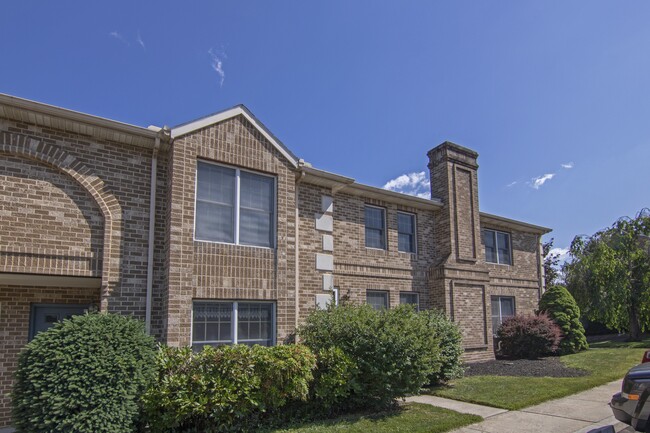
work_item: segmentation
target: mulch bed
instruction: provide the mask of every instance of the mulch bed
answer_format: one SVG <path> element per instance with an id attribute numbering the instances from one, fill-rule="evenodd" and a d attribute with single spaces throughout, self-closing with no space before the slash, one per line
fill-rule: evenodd
<path id="1" fill-rule="evenodd" d="M 491 375 L 502 376 L 552 377 L 576 377 L 588 375 L 587 371 L 567 367 L 562 363 L 558 357 L 547 357 L 534 360 L 521 359 L 515 360 L 496 360 L 477 363 L 473 363 L 465 364 L 466 369 L 465 376 Z"/>

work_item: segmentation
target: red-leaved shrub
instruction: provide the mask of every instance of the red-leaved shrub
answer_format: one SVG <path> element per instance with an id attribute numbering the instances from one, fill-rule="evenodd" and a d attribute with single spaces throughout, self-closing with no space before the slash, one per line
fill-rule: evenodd
<path id="1" fill-rule="evenodd" d="M 517 315 L 504 320 L 497 332 L 497 337 L 500 342 L 500 353 L 505 356 L 513 358 L 523 358 L 534 359 L 541 356 L 555 353 L 558 349 L 561 338 L 561 332 L 558 326 L 545 314 L 537 315 Z"/>

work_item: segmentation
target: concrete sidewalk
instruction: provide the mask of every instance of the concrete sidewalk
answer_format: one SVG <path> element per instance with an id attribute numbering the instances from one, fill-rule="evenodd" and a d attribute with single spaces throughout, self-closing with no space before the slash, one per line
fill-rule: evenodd
<path id="1" fill-rule="evenodd" d="M 483 417 L 484 421 L 456 430 L 451 433 L 511 433 L 534 432 L 569 433 L 585 433 L 595 428 L 614 424 L 616 432 L 633 432 L 631 428 L 615 419 L 608 404 L 612 395 L 620 390 L 621 380 L 617 380 L 607 384 L 576 394 L 516 411 L 508 411 L 431 396 L 417 396 L 408 398 L 407 401 L 419 402 L 450 409 L 463 413 L 475 414 Z"/>

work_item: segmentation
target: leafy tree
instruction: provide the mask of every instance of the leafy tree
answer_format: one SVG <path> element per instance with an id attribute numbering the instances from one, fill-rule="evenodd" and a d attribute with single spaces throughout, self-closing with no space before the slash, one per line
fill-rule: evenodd
<path id="1" fill-rule="evenodd" d="M 642 330 L 650 328 L 650 212 L 645 208 L 633 219 L 625 217 L 618 220 L 610 227 L 598 232 L 591 236 L 579 236 L 573 239 L 570 250 L 571 261 L 565 264 L 564 271 L 568 290 L 572 293 L 584 315 L 591 320 L 599 321 L 611 328 L 628 331 L 631 340 L 638 341 Z"/>
<path id="2" fill-rule="evenodd" d="M 580 321 L 580 310 L 575 300 L 565 287 L 560 285 L 554 285 L 547 288 L 540 300 L 539 305 L 540 312 L 548 314 L 551 319 L 559 326 L 562 334 L 559 350 L 561 354 L 567 354 L 574 353 L 588 348 L 584 327 Z"/>
<path id="3" fill-rule="evenodd" d="M 548 288 L 557 282 L 560 272 L 558 271 L 558 267 L 560 254 L 552 253 L 553 245 L 554 240 L 552 237 L 551 240 L 547 242 L 543 243 L 543 255 L 544 259 L 543 266 L 544 273 L 545 287 Z"/>

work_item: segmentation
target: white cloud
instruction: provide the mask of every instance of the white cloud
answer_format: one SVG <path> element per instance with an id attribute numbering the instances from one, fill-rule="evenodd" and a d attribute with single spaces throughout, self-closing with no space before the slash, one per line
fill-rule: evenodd
<path id="1" fill-rule="evenodd" d="M 553 179 L 555 175 L 555 173 L 549 173 L 538 177 L 532 178 L 530 183 L 531 187 L 535 189 L 539 189 L 545 183 L 549 180 Z"/>
<path id="2" fill-rule="evenodd" d="M 569 162 L 567 163 L 562 163 L 561 166 L 562 168 L 567 169 L 572 169 L 574 167 L 574 163 L 573 162 Z"/>
<path id="3" fill-rule="evenodd" d="M 120 41 L 128 46 L 130 46 L 129 42 L 123 37 L 123 35 L 116 31 L 113 31 L 109 33 L 109 37 L 110 36 Z"/>
<path id="4" fill-rule="evenodd" d="M 385 189 L 402 193 L 428 199 L 430 198 L 430 181 L 425 171 L 420 172 L 415 172 L 401 175 L 388 181 L 383 187 Z"/>
<path id="5" fill-rule="evenodd" d="M 514 181 L 510 183 L 505 186 L 509 188 L 514 186 L 519 183 L 518 182 L 518 181 Z"/>
<path id="6" fill-rule="evenodd" d="M 211 58 L 211 66 L 214 71 L 219 75 L 220 79 L 220 86 L 222 86 L 224 82 L 225 78 L 225 72 L 223 68 L 223 60 L 228 57 L 222 52 L 217 52 L 211 48 L 207 51 Z"/>
<path id="7" fill-rule="evenodd" d="M 144 49 L 146 49 L 146 47 L 144 41 L 142 40 L 140 32 L 138 31 L 136 40 L 139 45 Z"/>
<path id="8" fill-rule="evenodd" d="M 552 248 L 549 252 L 549 254 L 554 255 L 558 255 L 560 265 L 565 262 L 569 259 L 569 248 L 563 248 L 555 247 L 557 248 Z"/>

